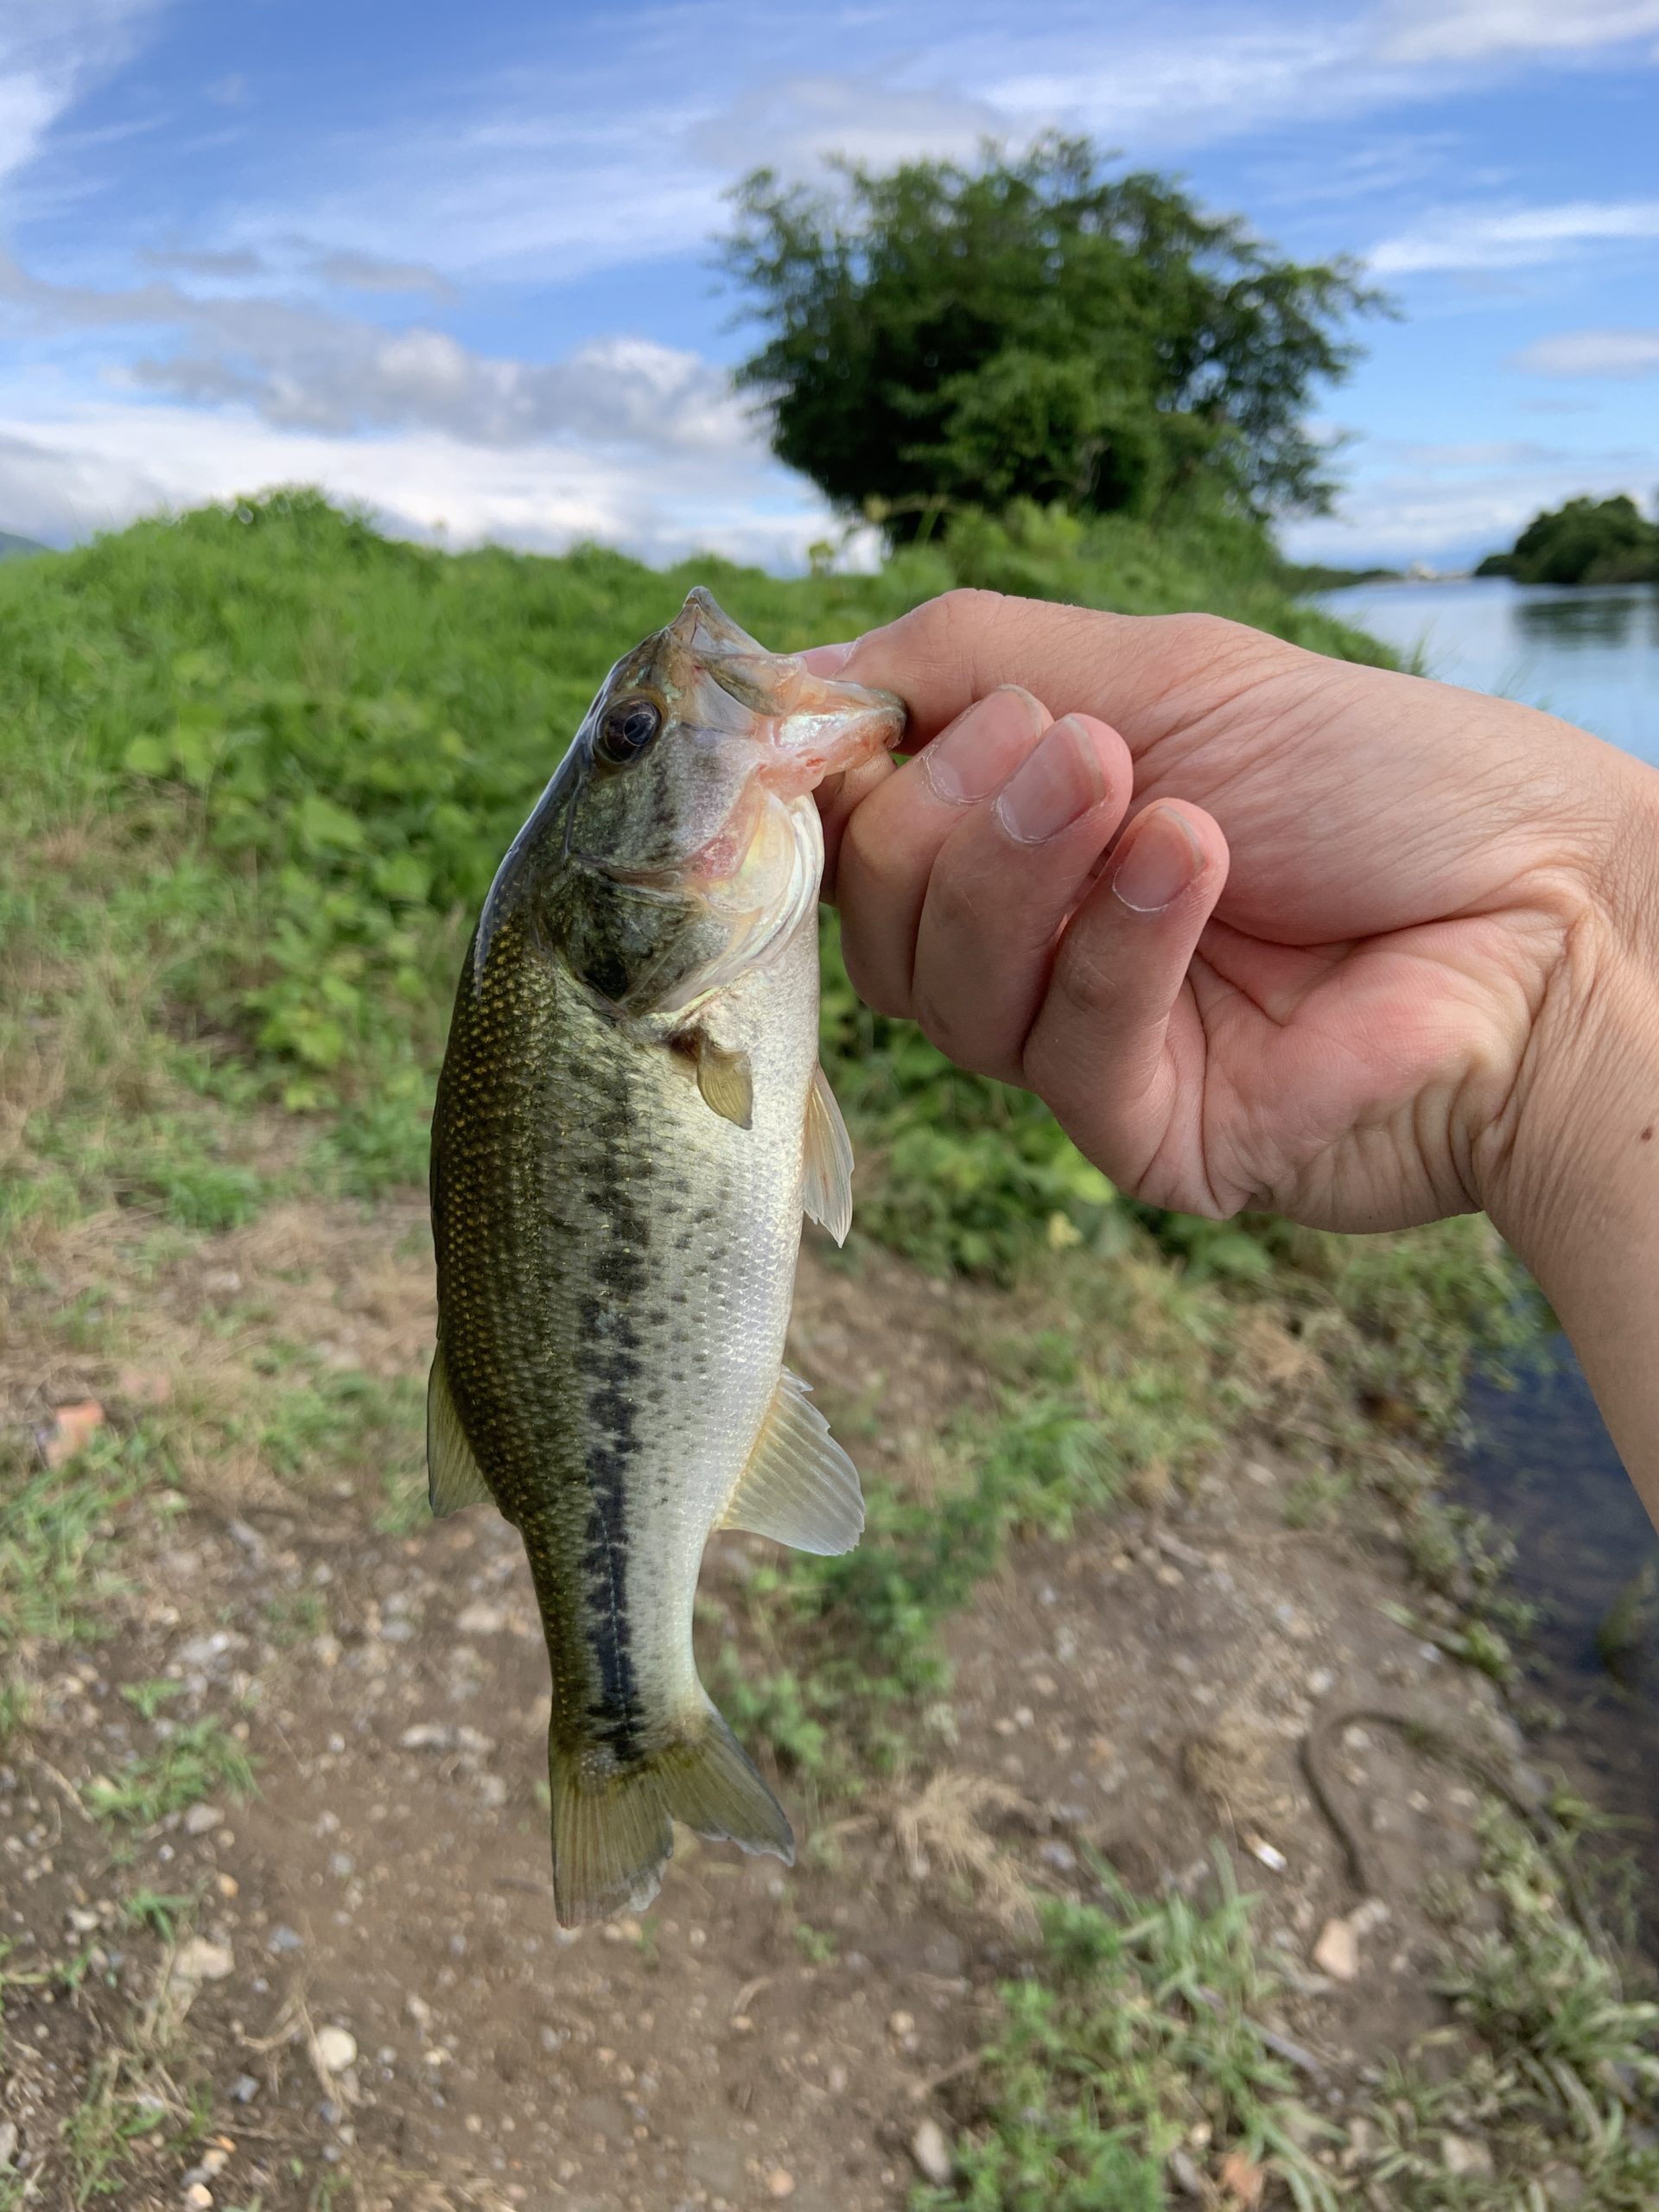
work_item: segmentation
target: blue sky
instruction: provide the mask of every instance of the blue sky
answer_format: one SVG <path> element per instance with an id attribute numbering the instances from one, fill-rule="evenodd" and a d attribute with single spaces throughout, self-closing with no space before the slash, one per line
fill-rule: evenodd
<path id="1" fill-rule="evenodd" d="M 730 182 L 761 161 L 808 179 L 837 149 L 880 163 L 914 154 L 969 155 L 987 132 L 1015 145 L 1050 125 L 1091 131 L 1133 162 L 1178 170 L 1201 198 L 1299 255 L 1361 255 L 1402 313 L 1369 327 L 1364 365 L 1319 402 L 1320 423 L 1347 439 L 1339 513 L 1286 526 L 1291 550 L 1313 557 L 1457 562 L 1506 540 L 1534 509 L 1573 493 L 1659 486 L 1659 0 L 0 0 L 0 527 L 63 543 L 151 508 L 302 479 L 370 503 L 402 530 L 550 548 L 594 535 L 659 558 L 702 546 L 791 566 L 826 523 L 813 488 L 774 465 L 724 377 L 745 341 L 708 264 Z"/>

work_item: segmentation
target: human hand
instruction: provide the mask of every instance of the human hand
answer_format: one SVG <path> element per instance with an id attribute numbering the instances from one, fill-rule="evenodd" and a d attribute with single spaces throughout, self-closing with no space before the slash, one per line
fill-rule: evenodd
<path id="1" fill-rule="evenodd" d="M 958 1064 L 1037 1091 L 1079 1146 L 1120 1187 L 1154 1204 L 1215 1217 L 1264 1206 L 1318 1226 L 1372 1230 L 1505 1201 L 1529 1127 L 1542 1143 L 1566 1141 L 1547 1035 L 1567 1039 L 1628 955 L 1643 892 L 1626 861 L 1636 824 L 1652 844 L 1658 778 L 1568 725 L 1510 702 L 1319 656 L 1205 615 L 1139 619 L 958 591 L 847 647 L 818 648 L 812 664 L 905 696 L 918 758 L 875 763 L 822 795 L 845 956 L 853 982 L 879 1012 L 912 1017 Z"/>

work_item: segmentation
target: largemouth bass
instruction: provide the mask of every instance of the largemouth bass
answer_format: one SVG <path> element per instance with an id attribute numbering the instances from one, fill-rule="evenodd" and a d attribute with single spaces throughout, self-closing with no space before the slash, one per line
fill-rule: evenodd
<path id="1" fill-rule="evenodd" d="M 716 1526 L 747 1529 L 823 1554 L 855 1545 L 864 1517 L 856 1471 L 782 1358 L 804 1211 L 842 1238 L 850 1221 L 851 1146 L 817 1060 L 817 902 L 823 857 L 813 786 L 894 741 L 905 715 L 894 698 L 811 677 L 798 660 L 767 654 L 696 588 L 675 620 L 617 663 L 494 880 L 463 966 L 437 1097 L 430 1170 L 440 1321 L 427 1402 L 429 1491 L 435 1514 L 489 1497 L 523 1535 L 546 1636 L 553 1681 L 549 1751 L 556 1910 L 565 1925 L 640 1908 L 657 1893 L 677 1819 L 699 1834 L 792 1860 L 790 1823 L 700 1683 L 692 1649 L 693 1598 L 706 1539 Z"/>

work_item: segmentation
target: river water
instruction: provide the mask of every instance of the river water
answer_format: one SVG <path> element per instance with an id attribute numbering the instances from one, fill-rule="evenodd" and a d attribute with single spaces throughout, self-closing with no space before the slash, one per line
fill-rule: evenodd
<path id="1" fill-rule="evenodd" d="M 1599 1802 L 1643 1824 L 1639 1848 L 1649 1878 L 1659 1890 L 1659 1543 L 1623 1469 L 1568 1346 L 1557 1338 L 1542 1368 L 1519 1367 L 1507 1384 L 1477 1378 L 1466 1401 L 1474 1437 L 1455 1470 L 1465 1498 L 1510 1530 L 1516 1544 L 1515 1585 L 1544 1609 L 1532 1657 L 1536 1688 L 1565 1714 L 1573 1761 L 1592 1778 Z M 1659 588 L 1529 588 L 1496 581 L 1364 586 L 1326 596 L 1331 612 L 1393 645 L 1430 676 L 1540 705 L 1659 766 Z"/>

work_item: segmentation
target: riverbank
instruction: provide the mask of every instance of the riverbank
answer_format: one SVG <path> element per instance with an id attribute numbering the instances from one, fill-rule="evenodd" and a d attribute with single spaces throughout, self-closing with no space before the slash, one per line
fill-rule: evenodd
<path id="1" fill-rule="evenodd" d="M 449 564 L 304 507 L 111 540 L 14 603 L 7 766 L 20 831 L 3 868 L 0 1359 L 0 2205 L 529 2207 L 893 2207 L 931 2187 L 934 2204 L 1499 2207 L 1535 2183 L 1550 2203 L 1633 2207 L 1656 2193 L 1651 2021 L 1627 2002 L 1571 1851 L 1580 1814 L 1552 1796 L 1504 1707 L 1508 1612 L 1500 1576 L 1438 1473 L 1471 1350 L 1513 1331 L 1513 1283 L 1480 1224 L 1349 1243 L 1255 1224 L 1218 1228 L 1124 1208 L 1027 1101 L 948 1072 L 912 1033 L 860 1013 L 830 958 L 826 1044 L 861 1148 L 854 1242 L 808 1249 L 791 1350 L 866 1473 L 871 1533 L 845 1562 L 718 1539 L 699 1606 L 706 1677 L 797 1819 L 796 1869 L 682 1844 L 659 1908 L 637 1924 L 557 1936 L 546 1867 L 545 1674 L 517 1538 L 489 1513 L 426 1518 L 419 1415 L 433 1310 L 419 1170 L 431 1072 L 467 902 L 605 663 L 682 588 L 608 555 Z M 716 589 L 770 641 L 845 632 L 927 580 L 908 569 L 875 580 L 717 578 Z M 1145 545 L 1141 590 L 1198 587 L 1169 549 Z"/>

